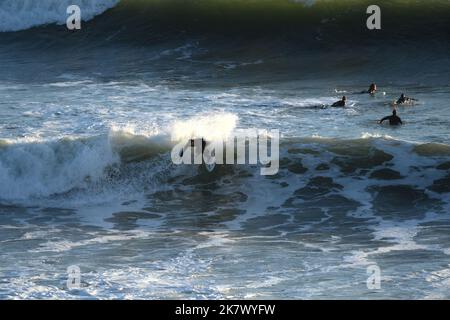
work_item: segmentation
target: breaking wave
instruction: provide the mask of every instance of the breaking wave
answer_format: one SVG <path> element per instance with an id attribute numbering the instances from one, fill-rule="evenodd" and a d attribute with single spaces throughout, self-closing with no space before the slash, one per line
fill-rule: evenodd
<path id="1" fill-rule="evenodd" d="M 116 5 L 119 0 L 41 0 L 37 1 L 33 0 L 2 0 L 0 3 L 0 32 L 11 31 L 16 31 L 23 30 L 42 25 L 53 24 L 62 24 L 66 22 L 67 17 L 66 10 L 71 5 L 77 5 L 83 10 L 82 19 L 89 20 L 102 13 L 106 10 Z"/>
<path id="2" fill-rule="evenodd" d="M 176 179 L 182 169 L 189 170 L 192 179 L 204 180 L 206 173 L 199 169 L 192 170 L 191 166 L 176 166 L 171 163 L 170 152 L 174 143 L 169 136 L 162 135 L 150 136 L 136 135 L 121 131 L 112 131 L 111 134 L 81 139 L 62 139 L 54 141 L 15 142 L 3 142 L 0 147 L 0 200 L 11 202 L 35 198 L 44 198 L 58 195 L 63 197 L 70 192 L 83 192 L 94 187 L 119 189 L 123 186 L 133 185 L 137 191 L 149 191 L 148 186 L 162 184 L 169 186 L 181 182 Z M 384 137 L 372 137 L 366 136 L 359 139 L 347 140 L 331 138 L 286 138 L 281 141 L 279 174 L 269 179 L 285 178 L 289 176 L 298 176 L 299 186 L 303 180 L 316 176 L 344 179 L 348 178 L 349 182 L 363 179 L 382 186 L 387 182 L 407 185 L 413 188 L 418 185 L 432 193 L 448 196 L 450 183 L 450 146 L 436 143 L 418 144 L 399 141 Z M 250 176 L 259 175 L 259 171 L 253 166 L 224 165 L 216 167 L 215 174 L 209 177 L 218 183 L 225 176 L 231 179 L 237 178 L 234 174 L 243 170 Z"/>

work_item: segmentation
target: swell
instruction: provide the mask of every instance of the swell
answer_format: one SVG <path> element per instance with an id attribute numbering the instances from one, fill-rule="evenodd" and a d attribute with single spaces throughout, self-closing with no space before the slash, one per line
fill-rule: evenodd
<path id="1" fill-rule="evenodd" d="M 115 6 L 116 0 L 99 0 L 88 2 L 80 0 L 78 3 L 85 14 L 85 20 L 89 20 L 80 32 L 68 34 L 64 25 L 56 26 L 51 24 L 65 22 L 64 2 L 58 2 L 58 9 L 53 13 L 47 13 L 46 7 L 26 6 L 27 0 L 21 9 L 18 5 L 16 18 L 13 11 L 9 12 L 12 17 L 4 17 L 5 21 L 1 30 L 19 30 L 21 25 L 44 26 L 6 36 L 2 34 L 2 38 L 35 40 L 40 37 L 62 41 L 74 42 L 78 45 L 101 40 L 111 43 L 122 42 L 143 45 L 150 45 L 156 42 L 175 38 L 191 36 L 203 36 L 215 41 L 234 41 L 240 38 L 279 42 L 283 40 L 293 46 L 315 43 L 319 45 L 351 44 L 354 46 L 373 42 L 414 43 L 418 44 L 422 41 L 440 43 L 442 39 L 448 39 L 450 4 L 447 0 L 415 1 L 397 0 L 391 1 L 383 0 L 376 2 L 382 8 L 382 30 L 370 31 L 366 28 L 366 8 L 373 3 L 367 0 L 310 0 L 195 0 L 191 1 L 175 0 L 122 0 Z M 48 21 L 38 20 L 39 14 L 49 14 Z M 25 22 L 14 21 L 23 16 Z M 27 10 L 32 11 L 26 15 L 22 12 Z M 56 19 L 61 14 L 63 19 Z"/>
<path id="2" fill-rule="evenodd" d="M 198 82 L 205 76 L 208 80 L 201 83 L 254 83 L 256 79 L 271 81 L 305 78 L 340 78 L 378 74 L 382 77 L 395 78 L 403 75 L 419 81 L 428 81 L 429 76 L 441 83 L 447 79 L 450 68 L 449 52 L 450 2 L 441 0 L 419 1 L 396 0 L 392 1 L 382 0 L 377 2 L 382 11 L 382 30 L 371 31 L 366 28 L 367 6 L 373 3 L 367 0 L 324 0 L 311 2 L 282 0 L 194 0 L 190 1 L 172 0 L 123 0 L 105 12 L 106 6 L 96 7 L 92 3 L 114 3 L 108 0 L 89 2 L 88 14 L 80 32 L 69 32 L 62 19 L 28 29 L 14 32 L 0 32 L 0 79 L 24 82 L 46 81 L 53 76 L 76 73 L 96 77 L 101 74 L 107 79 L 121 77 L 134 79 L 139 72 L 145 77 L 168 78 L 168 70 L 181 77 L 194 78 Z M 30 16 L 41 16 L 39 10 Z"/>

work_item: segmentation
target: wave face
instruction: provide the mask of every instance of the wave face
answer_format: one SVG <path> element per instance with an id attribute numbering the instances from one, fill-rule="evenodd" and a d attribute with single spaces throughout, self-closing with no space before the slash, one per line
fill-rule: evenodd
<path id="1" fill-rule="evenodd" d="M 105 139 L 94 139 L 90 141 L 62 140 L 56 142 L 38 143 L 27 143 L 11 145 L 5 144 L 0 151 L 0 178 L 2 182 L 0 192 L 2 199 L 26 199 L 30 197 L 44 197 L 56 193 L 64 193 L 75 188 L 82 188 L 89 181 L 96 181 L 101 178 L 106 167 L 116 162 L 115 156 Z"/>
<path id="2" fill-rule="evenodd" d="M 118 35 L 119 39 L 166 37 L 172 33 L 176 34 L 194 32 L 221 35 L 230 33 L 240 35 L 248 33 L 252 36 L 270 34 L 279 38 L 292 37 L 301 40 L 334 41 L 338 37 L 340 41 L 357 37 L 361 40 L 368 38 L 383 39 L 390 35 L 397 39 L 401 36 L 410 36 L 402 41 L 415 41 L 419 38 L 434 38 L 448 34 L 450 6 L 449 1 L 443 0 L 419 1 L 387 0 L 377 1 L 382 11 L 382 31 L 369 33 L 366 27 L 366 8 L 373 3 L 366 0 L 345 0 L 341 1 L 319 0 L 197 0 L 190 1 L 174 0 L 161 1 L 157 0 L 61 0 L 45 0 L 40 1 L 26 0 L 15 1 L 5 0 L 0 3 L 0 31 L 16 31 L 47 24 L 63 24 L 67 19 L 66 9 L 69 4 L 78 4 L 82 11 L 82 16 L 85 21 L 93 19 L 89 33 L 100 34 L 115 34 L 126 29 L 126 34 Z"/>

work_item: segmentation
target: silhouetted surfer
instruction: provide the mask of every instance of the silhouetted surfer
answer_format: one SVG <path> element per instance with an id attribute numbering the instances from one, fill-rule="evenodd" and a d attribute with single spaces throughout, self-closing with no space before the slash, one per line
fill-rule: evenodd
<path id="1" fill-rule="evenodd" d="M 185 146 L 181 151 L 180 153 L 180 157 L 183 157 L 183 155 L 185 151 L 188 147 L 195 147 L 195 141 L 200 139 L 190 139 Z M 206 147 L 207 143 L 203 138 L 201 138 L 202 144 L 202 153 L 203 153 Z"/>
<path id="2" fill-rule="evenodd" d="M 214 157 L 212 154 L 206 154 L 205 156 L 205 151 L 206 147 L 209 143 L 201 137 L 202 149 L 201 153 L 202 157 L 202 161 L 199 163 L 203 163 L 205 167 L 208 172 L 212 172 L 214 169 L 216 165 Z M 197 141 L 201 140 L 199 139 L 190 139 L 185 146 L 180 152 L 180 157 L 183 157 L 185 151 L 189 148 L 195 148 L 196 144 Z M 199 155 L 199 151 L 194 149 L 195 151 L 195 157 Z M 194 164 L 195 162 L 197 160 L 194 160 Z"/>
<path id="3" fill-rule="evenodd" d="M 396 104 L 406 104 L 414 102 L 412 101 L 417 101 L 416 99 L 407 97 L 402 93 L 400 97 L 397 101 Z"/>
<path id="4" fill-rule="evenodd" d="M 355 94 L 368 94 L 374 96 L 378 91 L 377 85 L 375 83 L 371 83 L 368 90 L 364 90 L 360 92 L 355 92 Z M 383 95 L 386 93 L 382 92 Z"/>
<path id="5" fill-rule="evenodd" d="M 336 102 L 332 104 L 332 107 L 345 107 L 346 105 L 346 96 L 343 96 L 341 100 Z"/>
<path id="6" fill-rule="evenodd" d="M 367 91 L 363 93 L 368 93 L 372 95 L 376 93 L 377 89 L 377 87 L 375 83 L 372 83 Z"/>
<path id="7" fill-rule="evenodd" d="M 389 124 L 392 125 L 396 125 L 403 124 L 401 118 L 397 116 L 397 113 L 395 109 L 394 109 L 391 116 L 389 116 L 385 117 L 378 122 L 381 124 L 386 120 L 389 120 Z"/>

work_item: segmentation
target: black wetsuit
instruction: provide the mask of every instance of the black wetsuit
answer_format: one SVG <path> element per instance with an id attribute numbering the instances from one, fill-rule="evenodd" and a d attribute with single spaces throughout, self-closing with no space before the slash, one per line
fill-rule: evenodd
<path id="1" fill-rule="evenodd" d="M 385 120 L 389 120 L 389 124 L 392 125 L 397 125 L 402 124 L 402 122 L 401 118 L 396 115 L 390 115 L 392 116 L 388 116 L 380 120 L 380 124 L 384 122 Z"/>
<path id="2" fill-rule="evenodd" d="M 398 104 L 402 104 L 408 101 L 409 99 L 410 98 L 402 97 L 404 98 L 399 98 L 396 103 Z"/>
<path id="3" fill-rule="evenodd" d="M 418 101 L 416 99 L 407 97 L 400 97 L 397 101 L 396 103 L 399 104 L 410 103 L 414 101 Z"/>
<path id="4" fill-rule="evenodd" d="M 339 100 L 341 101 L 338 101 L 332 104 L 332 107 L 345 107 L 346 103 L 347 102 L 343 100 Z"/>
<path id="5" fill-rule="evenodd" d="M 205 140 L 202 138 L 202 153 L 203 153 L 206 147 L 206 143 L 207 144 Z M 195 140 L 191 140 L 191 147 L 194 147 L 195 145 Z"/>
<path id="6" fill-rule="evenodd" d="M 202 152 L 203 154 L 206 147 L 207 143 L 203 138 L 202 141 Z M 190 147 L 195 147 L 195 139 L 191 139 L 190 142 Z M 189 143 L 188 141 L 188 143 L 183 149 L 180 153 L 180 157 L 183 157 L 184 151 L 186 148 L 186 147 Z"/>

